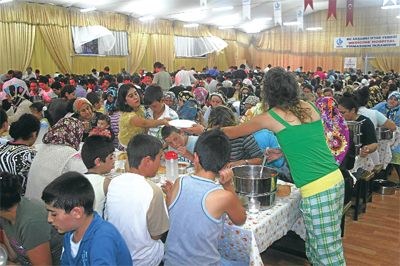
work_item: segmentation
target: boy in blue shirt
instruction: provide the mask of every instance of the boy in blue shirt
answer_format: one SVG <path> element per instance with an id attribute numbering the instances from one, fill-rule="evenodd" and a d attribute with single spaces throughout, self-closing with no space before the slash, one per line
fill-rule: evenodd
<path id="1" fill-rule="evenodd" d="M 78 172 L 67 172 L 56 179 L 45 188 L 42 194 L 42 199 L 45 203 L 46 207 L 49 212 L 48 221 L 57 229 L 60 234 L 65 233 L 64 238 L 64 249 L 61 258 L 61 265 L 132 265 L 132 260 L 127 245 L 118 230 L 110 223 L 104 220 L 93 210 L 94 197 L 94 191 L 91 184 L 88 179 Z"/>
<path id="2" fill-rule="evenodd" d="M 165 247 L 164 265 L 222 265 L 227 262 L 222 258 L 217 249 L 224 225 L 226 213 L 234 224 L 241 225 L 246 221 L 246 213 L 231 183 L 233 172 L 230 168 L 222 170 L 229 161 L 231 152 L 229 138 L 219 129 L 212 129 L 200 135 L 196 143 L 194 151 L 194 162 L 196 174 L 179 178 L 175 182 L 172 189 L 172 183 L 168 182 L 163 187 L 166 194 L 170 213 L 170 228 Z M 215 176 L 219 172 L 219 182 L 222 186 L 215 184 Z"/>

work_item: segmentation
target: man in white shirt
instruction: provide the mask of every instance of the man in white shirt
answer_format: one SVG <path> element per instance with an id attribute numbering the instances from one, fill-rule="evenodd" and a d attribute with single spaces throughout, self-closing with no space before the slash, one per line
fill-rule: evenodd
<path id="1" fill-rule="evenodd" d="M 268 64 L 267 68 L 264 69 L 264 73 L 266 73 L 270 70 L 271 66 L 271 64 Z"/>
<path id="2" fill-rule="evenodd" d="M 12 78 L 4 83 L 3 86 L 3 88 L 6 88 L 12 85 L 14 85 L 16 84 L 23 88 L 28 90 L 27 84 L 22 80 L 21 81 L 22 76 L 22 72 L 18 70 L 14 70 L 13 78 Z"/>
<path id="3" fill-rule="evenodd" d="M 191 86 L 193 82 L 194 84 L 196 81 L 196 80 L 190 72 L 186 70 L 185 66 L 181 66 L 179 69 L 179 72 L 176 74 L 175 79 L 175 83 L 178 87 L 181 83 L 182 84 L 185 86 Z"/>
<path id="4" fill-rule="evenodd" d="M 27 67 L 26 70 L 26 71 L 22 77 L 22 80 L 27 81 L 28 81 L 32 78 L 36 79 L 36 77 L 35 73 L 32 72 L 32 68 L 31 67 Z"/>

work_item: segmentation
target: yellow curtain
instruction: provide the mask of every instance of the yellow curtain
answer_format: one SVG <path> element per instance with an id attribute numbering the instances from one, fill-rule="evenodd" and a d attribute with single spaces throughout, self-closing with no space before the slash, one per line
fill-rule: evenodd
<path id="1" fill-rule="evenodd" d="M 171 22 L 167 20 L 157 19 L 145 21 L 140 21 L 131 17 L 129 21 L 129 31 L 139 33 L 155 34 L 168 35 L 173 35 L 174 33 L 173 28 Z"/>
<path id="2" fill-rule="evenodd" d="M 45 43 L 45 41 L 42 35 L 40 30 L 37 30 L 36 33 L 35 42 L 33 51 L 30 63 L 28 64 L 34 69 L 32 70 L 38 69 L 44 74 L 48 74 L 52 75 L 56 72 L 63 73 L 72 73 L 72 70 L 68 72 L 62 72 L 57 65 L 47 47 Z"/>
<path id="3" fill-rule="evenodd" d="M 237 35 L 236 30 L 232 29 L 220 29 L 214 26 L 209 26 L 210 33 L 214 36 L 218 37 L 226 41 L 228 40 L 235 41 L 237 40 Z"/>
<path id="4" fill-rule="evenodd" d="M 151 37 L 153 56 L 153 62 L 151 70 L 153 70 L 153 65 L 156 61 L 160 62 L 164 64 L 168 72 L 172 72 L 173 71 L 175 56 L 174 35 L 166 35 L 152 34 Z"/>
<path id="5" fill-rule="evenodd" d="M 109 66 L 111 74 L 115 75 L 121 72 L 121 68 L 127 69 L 127 57 L 112 57 L 90 56 L 73 56 L 73 73 L 81 75 L 84 74 L 91 74 L 91 70 L 94 68 L 98 70 L 103 70 L 105 66 Z"/>
<path id="6" fill-rule="evenodd" d="M 142 61 L 139 66 L 139 67 L 136 72 L 139 72 L 139 70 L 144 68 L 147 71 L 153 71 L 153 68 L 155 61 L 153 58 L 153 48 L 151 38 L 149 38 L 146 48 L 146 50 Z M 169 69 L 168 72 L 171 72 Z"/>
<path id="7" fill-rule="evenodd" d="M 6 23 L 0 22 L 0 38 L 1 42 L 0 49 L 1 58 L 0 63 L 0 72 L 4 73 L 10 69 L 17 70 L 24 72 L 26 68 L 31 60 L 34 44 L 35 39 L 36 27 L 33 25 L 22 23 Z"/>
<path id="8" fill-rule="evenodd" d="M 208 68 L 212 68 L 215 64 L 216 66 L 216 62 L 218 58 L 219 52 L 211 52 L 213 53 L 209 53 L 208 56 L 207 65 L 210 67 Z"/>
<path id="9" fill-rule="evenodd" d="M 366 53 L 373 53 L 387 63 L 380 65 L 392 65 L 390 62 L 400 62 L 400 47 L 381 48 L 347 49 L 333 49 L 333 43 L 334 37 L 397 34 L 400 32 L 400 24 L 397 19 L 395 10 L 384 10 L 374 7 L 368 8 L 356 8 L 354 15 L 354 27 L 350 25 L 346 28 L 346 10 L 342 9 L 338 9 L 337 14 L 337 20 L 333 18 L 326 20 L 327 14 L 327 10 L 316 12 L 304 17 L 304 28 L 318 26 L 323 27 L 323 31 L 311 32 L 307 31 L 299 32 L 293 27 L 277 27 L 257 35 L 254 50 L 254 64 L 263 67 L 270 63 L 274 66 L 281 66 L 286 67 L 290 64 L 292 69 L 296 69 L 300 66 L 303 66 L 305 71 L 314 71 L 317 66 L 321 66 L 324 70 L 332 69 L 343 70 L 344 57 L 358 57 L 358 67 L 362 69 L 362 55 Z M 393 69 L 400 69 L 400 64 L 393 64 Z"/>
<path id="10" fill-rule="evenodd" d="M 370 59 L 369 61 L 373 66 L 379 70 L 386 72 L 390 72 L 393 69 L 395 72 L 399 72 L 400 66 L 400 64 L 399 57 L 387 55 L 376 55 L 376 58 L 374 59 Z"/>
<path id="11" fill-rule="evenodd" d="M 194 67 L 196 72 L 201 72 L 203 68 L 207 65 L 207 59 L 205 58 L 175 58 L 175 66 L 173 70 L 177 70 L 180 66 L 185 66 L 186 68 L 186 70 L 190 70 L 193 66 Z"/>
<path id="12" fill-rule="evenodd" d="M 200 25 L 197 27 L 193 27 L 186 28 L 182 25 L 188 24 L 189 23 L 178 21 L 174 21 L 173 27 L 174 31 L 174 35 L 190 37 L 196 37 L 211 36 L 211 33 L 208 27 L 204 25 Z"/>
<path id="13" fill-rule="evenodd" d="M 123 15 L 105 12 L 97 11 L 86 12 L 84 13 L 80 12 L 80 9 L 71 7 L 69 15 L 70 19 L 70 25 L 73 26 L 81 26 L 79 27 L 85 26 L 100 25 L 105 27 L 110 30 L 117 31 L 127 31 L 127 17 Z"/>
<path id="14" fill-rule="evenodd" d="M 144 57 L 147 45 L 148 45 L 149 38 L 149 34 L 143 33 L 139 33 L 131 32 L 131 30 L 128 34 L 129 38 L 129 43 L 128 41 L 129 49 L 129 56 L 130 72 L 133 73 L 138 72 L 139 65 L 140 65 Z"/>
<path id="15" fill-rule="evenodd" d="M 225 49 L 220 52 L 219 51 L 218 57 L 215 64 L 216 65 L 218 66 L 218 70 L 221 71 L 225 71 L 229 69 L 230 65 L 228 65 L 227 60 L 227 56 L 226 49 Z"/>

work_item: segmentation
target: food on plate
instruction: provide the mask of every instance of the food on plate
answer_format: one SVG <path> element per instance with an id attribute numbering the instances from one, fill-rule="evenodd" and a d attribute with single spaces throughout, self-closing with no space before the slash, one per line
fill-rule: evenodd
<path id="1" fill-rule="evenodd" d="M 157 175 L 162 174 L 166 174 L 166 167 L 164 166 L 160 166 L 158 169 L 157 174 L 156 172 Z"/>
<path id="2" fill-rule="evenodd" d="M 127 153 L 125 152 L 123 152 L 118 155 L 118 160 L 127 160 Z"/>

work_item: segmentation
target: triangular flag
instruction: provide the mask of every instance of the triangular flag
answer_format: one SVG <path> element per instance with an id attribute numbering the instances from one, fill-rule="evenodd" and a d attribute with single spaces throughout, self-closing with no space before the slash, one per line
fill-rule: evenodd
<path id="1" fill-rule="evenodd" d="M 313 10 L 313 0 L 304 0 L 304 12 L 309 4 L 310 6 Z"/>
<path id="2" fill-rule="evenodd" d="M 354 26 L 353 23 L 354 6 L 354 0 L 347 0 L 346 18 L 346 28 L 350 22 L 352 26 Z"/>
<path id="3" fill-rule="evenodd" d="M 337 0 L 329 0 L 328 15 L 327 19 L 329 19 L 332 14 L 337 20 L 336 12 Z"/>

